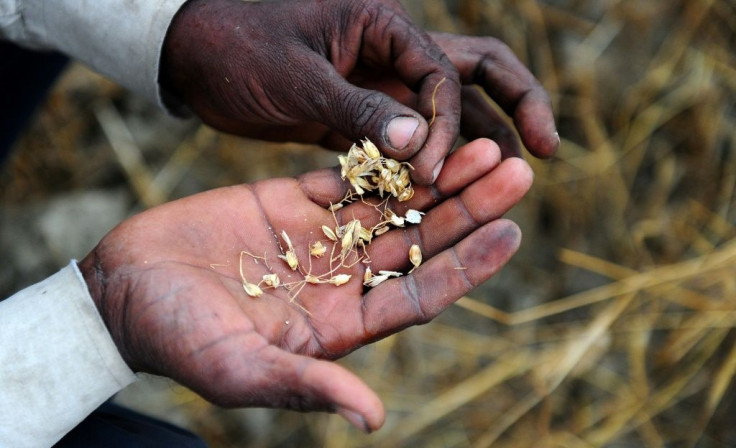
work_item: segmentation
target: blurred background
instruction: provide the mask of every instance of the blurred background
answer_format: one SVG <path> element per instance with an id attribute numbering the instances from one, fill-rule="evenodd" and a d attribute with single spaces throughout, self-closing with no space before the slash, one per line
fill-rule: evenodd
<path id="1" fill-rule="evenodd" d="M 389 411 L 385 427 L 373 435 L 361 435 L 336 416 L 258 409 L 222 410 L 169 380 L 150 376 L 121 393 L 117 401 L 192 429 L 215 447 L 348 447 L 359 446 L 488 447 L 736 447 L 736 392 L 732 383 L 736 369 L 736 198 L 736 0 L 485 0 L 403 1 L 413 18 L 430 29 L 496 37 L 507 43 L 551 93 L 563 143 L 556 159 L 545 161 L 528 159 L 537 174 L 532 192 L 510 214 L 525 234 L 519 254 L 498 274 L 428 325 L 412 328 L 340 360 L 377 390 Z M 107 231 L 128 215 L 162 202 L 220 186 L 294 174 L 336 163 L 336 155 L 310 146 L 265 144 L 219 134 L 193 121 L 175 120 L 80 65 L 69 66 L 0 172 L 0 295 L 5 296 L 60 269 L 71 258 L 82 258 Z"/>

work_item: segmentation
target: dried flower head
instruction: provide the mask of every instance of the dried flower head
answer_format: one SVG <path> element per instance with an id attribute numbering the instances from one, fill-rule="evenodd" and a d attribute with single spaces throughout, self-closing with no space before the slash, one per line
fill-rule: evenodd
<path id="1" fill-rule="evenodd" d="M 321 241 L 314 241 L 310 246 L 310 255 L 317 258 L 323 256 L 326 252 L 326 248 L 322 243 Z"/>
<path id="2" fill-rule="evenodd" d="M 410 164 L 383 157 L 377 147 L 369 139 L 361 140 L 361 146 L 353 144 L 346 155 L 337 156 L 341 167 L 341 177 L 349 181 L 358 195 L 362 195 L 366 192 L 378 190 L 379 196 L 383 197 L 384 192 L 389 192 L 400 201 L 409 200 L 413 195 L 413 190 L 410 183 L 409 174 Z"/>

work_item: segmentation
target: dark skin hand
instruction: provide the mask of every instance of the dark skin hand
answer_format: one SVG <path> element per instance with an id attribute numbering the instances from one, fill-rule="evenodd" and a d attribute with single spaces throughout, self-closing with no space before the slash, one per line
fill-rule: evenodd
<path id="1" fill-rule="evenodd" d="M 525 195 L 532 182 L 532 171 L 521 158 L 503 159 L 497 144 L 483 138 L 468 144 L 449 156 L 434 186 L 417 188 L 411 201 L 390 204 L 400 215 L 409 207 L 426 212 L 421 224 L 390 231 L 374 239 L 368 247 L 373 270 L 409 270 L 408 251 L 412 243 L 420 245 L 424 261 L 413 273 L 367 288 L 362 285 L 364 262 L 339 271 L 353 276 L 345 285 L 306 285 L 292 301 L 286 288 L 263 288 L 263 295 L 254 299 L 243 292 L 238 260 L 243 249 L 266 260 L 243 256 L 243 274 L 250 283 L 258 283 L 264 274 L 275 271 L 284 283 L 298 281 L 304 277 L 277 258 L 284 244 L 278 235 L 284 229 L 293 242 L 302 267 L 308 269 L 307 245 L 317 239 L 329 242 L 319 230 L 322 225 L 334 227 L 333 215 L 325 208 L 341 199 L 348 188 L 336 169 L 324 169 L 288 179 L 274 179 L 209 191 L 154 208 L 128 219 L 108 234 L 79 265 L 93 298 L 125 362 L 134 370 L 171 377 L 218 405 L 232 407 L 257 406 L 337 412 L 362 430 L 373 431 L 382 425 L 385 412 L 377 395 L 353 373 L 330 361 L 409 326 L 426 323 L 467 292 L 496 273 L 518 249 L 521 234 L 515 224 L 500 217 Z M 358 217 L 366 227 L 378 222 L 377 211 L 360 201 L 339 209 L 335 218 L 342 224 Z M 311 259 L 311 272 L 316 275 L 328 271 L 328 256 Z"/>
<path id="2" fill-rule="evenodd" d="M 174 18 L 165 42 L 161 68 L 161 84 L 212 127 L 228 132 L 260 139 L 314 143 L 345 151 L 353 141 L 369 137 L 388 157 L 410 161 L 416 169 L 411 176 L 423 186 L 432 183 L 461 131 L 469 140 L 484 137 L 497 139 L 505 156 L 521 155 L 520 147 L 512 130 L 472 85 L 478 85 L 511 116 L 525 146 L 537 157 L 552 157 L 559 144 L 549 99 L 541 85 L 503 43 L 491 38 L 429 34 L 415 26 L 396 0 L 243 2 L 239 0 L 190 0 Z"/>

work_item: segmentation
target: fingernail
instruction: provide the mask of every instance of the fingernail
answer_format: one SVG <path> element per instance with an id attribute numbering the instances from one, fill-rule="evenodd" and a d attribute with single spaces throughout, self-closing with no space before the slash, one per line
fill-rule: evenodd
<path id="1" fill-rule="evenodd" d="M 386 133 L 389 144 L 395 149 L 399 150 L 403 149 L 408 145 L 418 126 L 419 122 L 416 118 L 410 117 L 397 117 L 390 121 L 387 127 Z"/>
<path id="2" fill-rule="evenodd" d="M 443 167 L 444 161 L 444 159 L 443 159 L 436 165 L 433 171 L 433 174 L 432 183 L 434 183 L 438 177 Z"/>
<path id="3" fill-rule="evenodd" d="M 336 409 L 337 413 L 344 418 L 354 426 L 359 429 L 366 433 L 372 432 L 371 428 L 369 428 L 367 423 L 363 417 L 359 414 L 345 408 L 340 407 Z"/>

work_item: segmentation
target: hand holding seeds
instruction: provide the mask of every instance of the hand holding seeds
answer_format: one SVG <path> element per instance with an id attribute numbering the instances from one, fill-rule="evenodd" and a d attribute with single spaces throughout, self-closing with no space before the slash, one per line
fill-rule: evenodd
<path id="1" fill-rule="evenodd" d="M 497 272 L 516 251 L 521 237 L 516 225 L 500 217 L 526 194 L 532 179 L 531 169 L 518 157 L 502 161 L 497 145 L 481 138 L 451 154 L 433 187 L 401 185 L 401 168 L 369 150 L 357 148 L 340 167 L 308 173 L 296 179 L 277 179 L 209 191 L 154 208 L 127 220 L 107 235 L 80 264 L 92 296 L 122 355 L 132 369 L 168 376 L 193 389 L 214 403 L 225 406 L 261 406 L 336 412 L 366 432 L 380 427 L 385 416 L 380 400 L 356 375 L 329 361 L 409 326 L 426 323 L 468 291 Z M 369 168 L 362 198 L 347 175 Z M 413 188 L 410 197 L 400 197 L 407 188 Z"/>
<path id="2" fill-rule="evenodd" d="M 498 139 L 505 156 L 521 154 L 514 133 L 472 85 L 477 84 L 512 117 L 525 145 L 534 156 L 551 157 L 558 144 L 549 98 L 539 83 L 506 46 L 494 39 L 427 33 L 418 27 L 395 0 L 248 2 L 229 0 L 190 0 L 178 13 L 169 30 L 162 55 L 161 85 L 210 125 L 224 131 L 262 139 L 316 143 L 343 151 L 351 142 L 368 137 L 388 157 L 413 164 L 412 179 L 425 186 L 434 180 L 461 131 L 469 140 L 482 137 Z"/>

